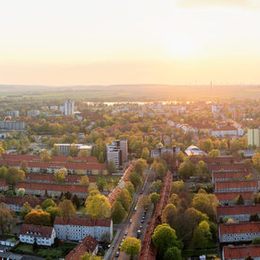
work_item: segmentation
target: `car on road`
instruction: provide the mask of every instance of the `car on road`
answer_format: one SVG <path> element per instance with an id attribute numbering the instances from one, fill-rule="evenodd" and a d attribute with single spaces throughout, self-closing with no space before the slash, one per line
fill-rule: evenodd
<path id="1" fill-rule="evenodd" d="M 117 251 L 115 257 L 118 258 L 120 253 L 121 252 Z"/>
<path id="2" fill-rule="evenodd" d="M 142 231 L 141 230 L 137 230 L 137 237 L 138 239 L 141 235 Z"/>
<path id="3" fill-rule="evenodd" d="M 139 229 L 142 230 L 143 228 L 142 224 L 141 226 L 140 224 Z"/>
<path id="4" fill-rule="evenodd" d="M 130 218 L 129 223 L 132 224 L 132 219 L 131 220 Z"/>
<path id="5" fill-rule="evenodd" d="M 124 235 L 125 236 L 127 236 L 128 232 L 126 231 Z"/>
<path id="6" fill-rule="evenodd" d="M 144 223 L 144 219 L 143 220 L 142 218 L 141 223 Z"/>

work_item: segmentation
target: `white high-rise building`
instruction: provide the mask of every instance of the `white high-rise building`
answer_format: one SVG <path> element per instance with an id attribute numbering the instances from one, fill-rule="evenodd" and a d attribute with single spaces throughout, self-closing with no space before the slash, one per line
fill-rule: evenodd
<path id="1" fill-rule="evenodd" d="M 64 114 L 67 115 L 74 115 L 74 101 L 71 100 L 67 100 L 64 105 Z"/>

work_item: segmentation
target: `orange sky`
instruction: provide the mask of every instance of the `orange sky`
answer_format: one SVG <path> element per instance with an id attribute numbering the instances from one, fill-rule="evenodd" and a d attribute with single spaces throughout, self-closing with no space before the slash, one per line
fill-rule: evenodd
<path id="1" fill-rule="evenodd" d="M 1 34 L 0 49 L 0 84 L 40 84 L 59 85 L 82 84 L 114 84 L 147 83 L 186 84 L 207 83 L 212 80 L 216 83 L 260 83 L 260 74 L 258 70 L 260 66 L 260 1 L 256 0 L 136 0 L 129 1 L 115 0 L 98 0 L 94 1 L 86 0 L 47 0 L 43 1 L 27 0 L 10 0 L 1 2 L 0 15 L 0 30 Z"/>

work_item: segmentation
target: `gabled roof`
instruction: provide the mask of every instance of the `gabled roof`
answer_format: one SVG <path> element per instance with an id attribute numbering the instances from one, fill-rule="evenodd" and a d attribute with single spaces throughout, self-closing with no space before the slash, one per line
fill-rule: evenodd
<path id="1" fill-rule="evenodd" d="M 229 245 L 231 246 L 226 246 L 223 248 L 224 256 L 225 260 L 238 259 L 245 259 L 249 256 L 251 256 L 253 258 L 260 257 L 260 245 L 253 245 L 241 246 L 237 246 Z"/>
<path id="2" fill-rule="evenodd" d="M 260 222 L 240 222 L 242 223 L 237 223 L 225 224 L 227 223 L 221 224 L 219 226 L 219 230 L 221 235 L 226 234 L 234 234 L 253 233 L 259 233 L 260 231 Z"/>
<path id="3" fill-rule="evenodd" d="M 249 181 L 241 180 L 242 181 L 236 180 L 231 180 L 233 181 L 228 181 L 218 182 L 218 180 L 215 184 L 215 189 L 223 189 L 240 188 L 258 188 L 258 181 L 256 180 L 247 180 Z"/>
<path id="4" fill-rule="evenodd" d="M 252 191 L 248 191 L 246 192 L 219 192 L 215 193 L 215 195 L 219 201 L 227 201 L 234 200 L 236 198 L 240 195 L 244 198 L 243 199 L 249 200 L 247 199 L 253 199 L 254 197 L 254 192 Z"/>
<path id="5" fill-rule="evenodd" d="M 53 230 L 53 227 L 47 226 L 36 225 L 28 224 L 23 224 L 21 228 L 20 234 L 22 235 L 26 235 L 36 237 L 41 237 L 50 238 Z"/>
<path id="6" fill-rule="evenodd" d="M 60 217 L 56 217 L 54 223 L 54 225 L 66 225 L 85 226 L 97 226 L 110 227 L 111 221 L 111 219 L 110 218 L 96 219 L 84 218 L 80 218 L 74 217 L 76 218 Z"/>
<path id="7" fill-rule="evenodd" d="M 260 212 L 260 204 L 255 204 L 257 205 L 245 205 L 227 206 L 221 206 L 217 207 L 217 216 L 234 215 L 247 214 L 251 215 L 255 214 L 259 214 Z"/>

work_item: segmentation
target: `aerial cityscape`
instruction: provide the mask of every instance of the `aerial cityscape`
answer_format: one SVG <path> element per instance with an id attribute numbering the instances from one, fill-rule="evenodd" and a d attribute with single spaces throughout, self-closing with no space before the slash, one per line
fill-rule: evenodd
<path id="1" fill-rule="evenodd" d="M 205 260 L 260 260 L 260 33 L 260 0 L 134 0 L 130 1 L 50 0 L 10 0 L 0 2 L 0 177 L 0 260 Z"/>

